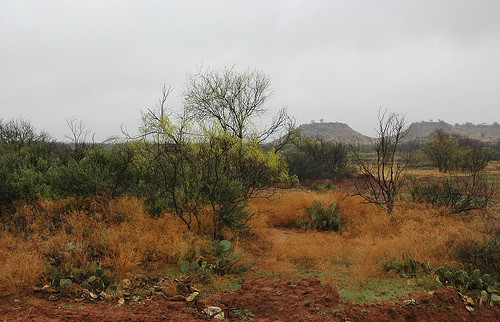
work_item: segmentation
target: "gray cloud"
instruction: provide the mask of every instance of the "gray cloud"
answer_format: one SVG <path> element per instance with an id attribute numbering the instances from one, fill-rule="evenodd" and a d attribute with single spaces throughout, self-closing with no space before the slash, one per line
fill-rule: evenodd
<path id="1" fill-rule="evenodd" d="M 485 1 L 284 1 L 42 1 L 3 1 L 0 16 L 0 52 L 1 118 L 7 119 L 22 116 L 30 119 L 40 129 L 44 129 L 59 139 L 69 132 L 65 120 L 74 116 L 83 119 L 98 139 L 120 134 L 120 122 L 137 129 L 141 111 L 154 105 L 164 83 L 176 90 L 168 103 L 178 107 L 185 75 L 201 66 L 222 67 L 236 65 L 238 69 L 257 68 L 271 75 L 276 94 L 270 104 L 276 108 L 287 105 L 300 124 L 317 119 L 345 122 L 364 134 L 372 134 L 378 108 L 386 108 L 406 114 L 410 121 L 441 119 L 451 123 L 499 121 L 500 89 L 500 4 L 497 0 Z"/>

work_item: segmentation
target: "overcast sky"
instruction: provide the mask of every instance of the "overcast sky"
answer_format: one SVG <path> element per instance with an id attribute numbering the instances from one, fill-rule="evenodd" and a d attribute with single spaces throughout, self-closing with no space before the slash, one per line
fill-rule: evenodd
<path id="1" fill-rule="evenodd" d="M 39 131 L 44 130 L 60 140 L 71 133 L 65 121 L 72 118 L 83 120 L 98 140 L 120 133 L 120 123 L 132 130 L 138 129 L 140 122 L 140 112 L 154 106 L 164 84 L 175 89 L 167 103 L 174 108 L 181 107 L 181 95 L 187 73 L 195 73 L 200 65 L 217 69 L 235 65 L 237 70 L 258 69 L 270 75 L 275 94 L 269 105 L 275 111 L 286 105 L 299 124 L 320 120 L 346 123 L 363 134 L 373 135 L 379 107 L 405 114 L 409 122 L 440 119 L 450 123 L 491 123 L 500 121 L 500 0 L 470 0 L 318 1 L 310 0 L 144 1 L 84 0 L 80 1 L 0 0 L 0 119 L 28 118 Z"/>

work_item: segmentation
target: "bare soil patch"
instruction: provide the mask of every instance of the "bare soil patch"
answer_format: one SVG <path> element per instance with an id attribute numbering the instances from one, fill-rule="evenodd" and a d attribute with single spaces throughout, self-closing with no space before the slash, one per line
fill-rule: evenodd
<path id="1" fill-rule="evenodd" d="M 227 321 L 409 321 L 500 321 L 500 308 L 484 305 L 480 309 L 477 302 L 472 313 L 466 308 L 466 304 L 458 292 L 450 288 L 442 288 L 431 294 L 414 294 L 394 301 L 359 304 L 340 301 L 337 292 L 328 286 L 323 286 L 316 278 L 305 278 L 296 283 L 285 281 L 274 282 L 267 279 L 250 277 L 245 279 L 240 290 L 232 292 L 225 291 L 207 298 L 191 302 L 168 300 L 157 297 L 144 298 L 138 301 L 128 301 L 120 307 L 116 299 L 108 302 L 68 297 L 61 297 L 54 301 L 49 300 L 49 294 L 40 292 L 27 296 L 3 296 L 0 301 L 0 318 L 4 321 L 168 321 L 201 321 L 212 320 L 203 311 L 206 307 L 213 306 L 221 307 Z"/>

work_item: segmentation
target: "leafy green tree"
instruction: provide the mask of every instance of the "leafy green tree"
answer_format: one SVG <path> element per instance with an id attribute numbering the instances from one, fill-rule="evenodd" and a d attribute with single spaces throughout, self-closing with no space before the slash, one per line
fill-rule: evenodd
<path id="1" fill-rule="evenodd" d="M 216 123 L 209 128 L 200 123 L 197 132 L 191 127 L 194 121 L 187 112 L 182 114 L 175 123 L 170 119 L 165 102 L 171 90 L 164 88 L 162 97 L 156 109 L 143 114 L 143 122 L 139 146 L 143 154 L 136 154 L 136 164 L 146 170 L 151 181 L 145 182 L 144 187 L 150 197 L 154 197 L 156 202 L 156 211 L 170 210 L 184 222 L 188 228 L 202 233 L 201 217 L 209 215 L 212 219 L 212 230 L 208 233 L 214 238 L 219 238 L 225 229 L 240 231 L 247 228 L 246 224 L 252 214 L 247 212 L 247 201 L 270 186 L 288 179 L 287 166 L 274 151 L 264 152 L 260 149 L 257 139 L 245 139 L 231 135 Z"/>
<path id="2" fill-rule="evenodd" d="M 424 148 L 424 152 L 427 156 L 439 170 L 439 172 L 447 172 L 453 169 L 456 163 L 457 145 L 454 138 L 450 134 L 443 131 L 443 129 L 437 129 L 432 132 L 431 136 L 431 140 L 426 144 Z"/>
<path id="3" fill-rule="evenodd" d="M 492 149 L 488 147 L 478 148 L 479 149 L 471 148 L 465 148 L 460 161 L 460 167 L 463 172 L 472 173 L 477 173 L 483 171 L 488 163 L 491 159 L 492 155 Z"/>
<path id="4" fill-rule="evenodd" d="M 431 135 L 431 140 L 424 146 L 424 152 L 427 156 L 439 170 L 441 172 L 447 172 L 453 170 L 460 170 L 464 172 L 471 172 L 476 173 L 483 170 L 491 159 L 493 152 L 491 148 L 486 146 L 478 140 L 471 139 L 449 134 L 440 129 L 436 129 Z"/>

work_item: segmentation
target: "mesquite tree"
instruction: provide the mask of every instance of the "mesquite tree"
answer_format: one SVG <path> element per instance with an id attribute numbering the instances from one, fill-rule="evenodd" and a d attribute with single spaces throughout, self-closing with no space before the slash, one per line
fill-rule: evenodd
<path id="1" fill-rule="evenodd" d="M 237 72 L 234 67 L 218 70 L 206 69 L 194 74 L 188 74 L 183 95 L 185 109 L 188 114 L 203 125 L 209 127 L 215 124 L 230 136 L 245 139 L 251 138 L 260 143 L 268 139 L 280 139 L 276 149 L 280 149 L 288 140 L 294 132 L 294 121 L 287 113 L 286 108 L 281 108 L 266 127 L 257 126 L 264 122 L 270 108 L 266 105 L 273 94 L 270 77 L 261 71 L 255 70 L 248 70 L 244 72 Z"/>
<path id="2" fill-rule="evenodd" d="M 378 138 L 370 144 L 374 153 L 366 154 L 362 154 L 355 149 L 354 155 L 358 165 L 360 173 L 356 181 L 356 194 L 362 196 L 367 202 L 375 204 L 389 214 L 393 211 L 399 191 L 405 180 L 407 167 L 409 162 L 408 153 L 399 153 L 399 149 L 402 141 L 409 133 L 409 128 L 406 123 L 405 117 L 393 112 L 379 111 L 378 119 L 379 125 L 377 130 Z"/>
<path id="3" fill-rule="evenodd" d="M 221 238 L 226 230 L 238 232 L 248 229 L 247 223 L 252 215 L 247 209 L 247 201 L 275 184 L 288 180 L 288 171 L 285 164 L 274 151 L 265 152 L 260 148 L 256 139 L 232 136 L 221 126 L 206 127 L 196 121 L 185 109 L 178 118 L 170 117 L 173 113 L 166 108 L 166 101 L 171 89 L 164 89 L 156 109 L 151 109 L 143 114 L 143 122 L 136 162 L 142 173 L 149 174 L 141 180 L 148 198 L 155 202 L 156 212 L 167 211 L 176 215 L 186 224 L 187 228 L 201 234 L 207 234 L 216 239 Z"/>

